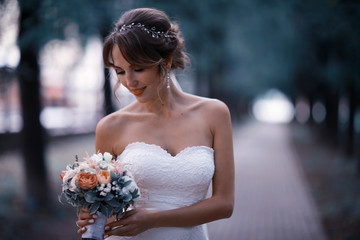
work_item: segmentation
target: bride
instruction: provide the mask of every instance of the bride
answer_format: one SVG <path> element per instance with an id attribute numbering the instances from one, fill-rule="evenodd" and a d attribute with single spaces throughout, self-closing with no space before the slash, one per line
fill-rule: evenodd
<path id="1" fill-rule="evenodd" d="M 184 43 L 177 25 L 171 22 L 166 14 L 156 9 L 142 8 L 128 11 L 118 21 L 114 30 L 105 40 L 103 54 L 105 65 L 115 70 L 119 82 L 137 98 L 135 102 L 120 110 L 103 118 L 98 124 L 96 131 L 96 151 L 112 153 L 120 161 L 128 166 L 142 192 L 141 198 L 136 204 L 135 208 L 129 211 L 117 221 L 113 218 L 108 219 L 104 235 L 105 239 L 172 240 L 207 240 L 208 236 L 205 223 L 232 216 L 234 201 L 234 167 L 232 134 L 230 114 L 226 105 L 220 101 L 191 95 L 180 91 L 171 80 L 173 70 L 184 68 L 188 58 L 183 50 Z M 96 221 L 96 215 L 90 215 L 87 209 L 81 209 L 77 223 L 80 228 L 78 234 L 86 232 L 86 226 Z M 207 198 L 207 192 L 212 181 L 212 194 Z"/>

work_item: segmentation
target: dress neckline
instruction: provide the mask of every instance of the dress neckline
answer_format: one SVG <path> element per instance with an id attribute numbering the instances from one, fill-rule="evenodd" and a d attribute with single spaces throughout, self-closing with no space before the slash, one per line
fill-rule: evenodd
<path id="1" fill-rule="evenodd" d="M 141 141 L 137 141 L 135 142 L 131 142 L 125 147 L 123 151 L 119 156 L 126 150 L 135 145 L 142 145 L 159 149 L 170 157 L 175 158 L 179 156 L 185 152 L 192 149 L 199 148 L 205 149 L 211 151 L 213 154 L 214 150 L 212 147 L 210 147 L 203 145 L 198 145 L 190 146 L 186 147 L 174 155 L 173 155 L 161 146 L 156 144 L 152 144 Z"/>

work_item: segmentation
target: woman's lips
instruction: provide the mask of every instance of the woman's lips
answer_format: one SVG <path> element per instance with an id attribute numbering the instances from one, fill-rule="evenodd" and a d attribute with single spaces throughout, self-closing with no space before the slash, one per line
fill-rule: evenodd
<path id="1" fill-rule="evenodd" d="M 131 91 L 135 96 L 139 96 L 144 92 L 146 87 L 142 87 L 142 88 L 131 89 Z"/>

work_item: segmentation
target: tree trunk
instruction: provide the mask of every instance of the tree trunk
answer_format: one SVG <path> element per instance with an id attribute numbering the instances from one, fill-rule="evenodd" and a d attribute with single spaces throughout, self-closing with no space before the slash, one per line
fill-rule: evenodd
<path id="1" fill-rule="evenodd" d="M 22 111 L 23 122 L 22 137 L 22 150 L 24 158 L 26 179 L 27 206 L 32 210 L 47 209 L 43 207 L 48 205 L 48 193 L 49 189 L 47 180 L 44 153 L 45 148 L 44 131 L 39 118 L 41 110 L 39 73 L 40 73 L 39 65 L 37 60 L 39 49 L 34 38 L 30 39 L 26 32 L 38 24 L 38 18 L 36 15 L 40 2 L 32 1 L 30 5 L 27 1 L 19 1 L 20 9 L 21 13 L 19 38 L 20 44 L 21 59 L 17 70 L 19 79 Z"/>
<path id="2" fill-rule="evenodd" d="M 356 152 L 357 166 L 357 173 L 359 177 L 360 175 L 360 140 L 359 138 L 356 144 L 356 148 L 355 146 L 354 152 Z M 360 91 L 359 87 L 360 89 L 359 83 L 355 88 L 354 94 L 355 102 L 355 110 L 356 112 L 356 108 L 360 106 L 360 99 L 359 95 Z M 359 81 L 359 79 L 358 77 L 356 81 Z M 359 136 L 359 133 L 358 134 Z"/>
<path id="3" fill-rule="evenodd" d="M 354 152 L 354 145 L 355 131 L 354 124 L 356 108 L 356 102 L 355 87 L 353 83 L 348 87 L 349 109 L 349 117 L 347 129 L 346 153 L 348 157 L 349 157 L 353 156 Z"/>
<path id="4" fill-rule="evenodd" d="M 326 104 L 325 102 L 326 108 L 326 135 L 328 135 L 331 144 L 337 145 L 338 143 L 338 135 L 339 137 L 338 129 L 338 120 L 339 100 L 339 94 L 337 93 L 327 92 L 326 97 Z"/>
<path id="5" fill-rule="evenodd" d="M 308 93 L 306 96 L 309 103 L 309 118 L 307 124 L 310 126 L 314 126 L 313 110 L 314 102 L 315 104 L 314 95 L 313 93 Z"/>
<path id="6" fill-rule="evenodd" d="M 112 101 L 113 93 L 111 85 L 109 69 L 105 68 L 104 71 L 104 84 L 103 88 L 104 94 L 104 105 L 105 115 L 107 115 L 112 113 L 116 110 Z"/>

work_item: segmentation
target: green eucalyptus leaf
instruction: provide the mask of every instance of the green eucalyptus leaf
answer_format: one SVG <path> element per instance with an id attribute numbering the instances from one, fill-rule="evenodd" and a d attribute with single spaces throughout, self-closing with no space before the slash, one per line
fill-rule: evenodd
<path id="1" fill-rule="evenodd" d="M 115 208 L 121 206 L 121 204 L 117 201 L 114 199 L 109 200 L 111 201 L 106 201 L 106 203 L 110 205 L 110 206 Z"/>
<path id="2" fill-rule="evenodd" d="M 114 213 L 119 214 L 117 213 L 121 213 L 123 210 L 123 208 L 121 204 L 119 207 L 114 208 Z"/>
<path id="3" fill-rule="evenodd" d="M 112 171 L 110 173 L 110 177 L 112 181 L 117 181 L 118 180 L 120 176 Z"/>
<path id="4" fill-rule="evenodd" d="M 89 208 L 91 204 L 92 203 L 86 202 L 83 204 L 82 204 L 84 208 Z"/>
<path id="5" fill-rule="evenodd" d="M 123 201 L 126 203 L 132 200 L 132 196 L 133 195 L 130 194 L 126 195 L 126 197 Z"/>
<path id="6" fill-rule="evenodd" d="M 139 195 L 138 194 L 138 189 L 136 189 L 132 192 L 130 192 L 134 199 L 135 198 L 137 198 L 133 196 Z"/>
<path id="7" fill-rule="evenodd" d="M 96 200 L 96 193 L 94 192 L 88 191 L 90 192 L 86 192 L 84 198 L 85 196 L 85 200 L 90 203 L 94 203 Z"/>
<path id="8" fill-rule="evenodd" d="M 110 193 L 108 193 L 105 198 L 104 200 L 106 201 L 110 201 L 111 200 L 115 197 L 114 194 Z"/>
<path id="9" fill-rule="evenodd" d="M 124 183 L 123 187 L 125 187 L 129 185 L 132 181 L 133 180 L 129 180 L 125 182 Z"/>
<path id="10" fill-rule="evenodd" d="M 92 204 L 89 210 L 90 214 L 92 214 L 97 213 L 95 212 L 99 209 L 100 205 L 100 202 L 96 202 Z"/>
<path id="11" fill-rule="evenodd" d="M 108 218 L 110 217 L 112 212 L 112 208 L 111 207 L 109 208 L 102 204 L 100 204 L 100 211 Z"/>

